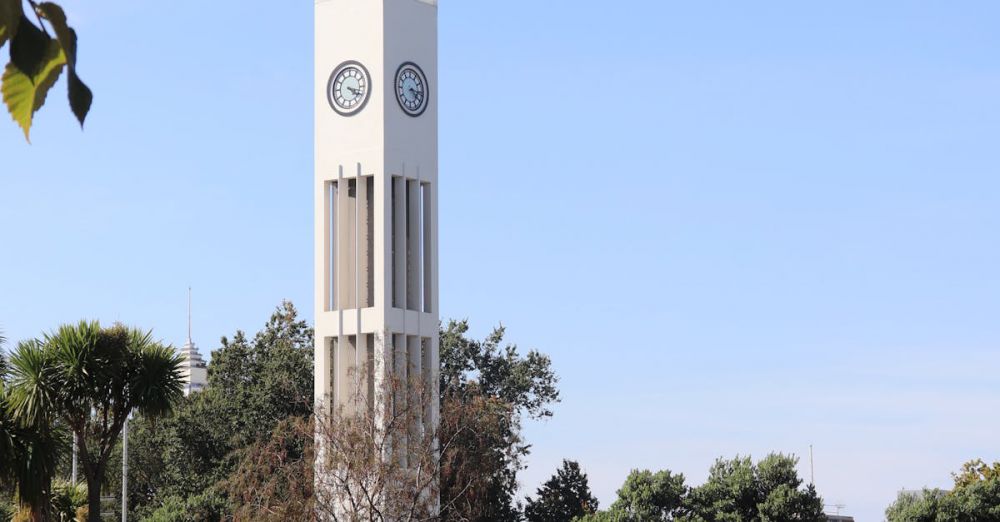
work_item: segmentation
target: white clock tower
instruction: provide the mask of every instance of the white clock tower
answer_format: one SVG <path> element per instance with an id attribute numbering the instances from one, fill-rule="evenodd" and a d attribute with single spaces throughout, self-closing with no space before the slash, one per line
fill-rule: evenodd
<path id="1" fill-rule="evenodd" d="M 438 382 L 438 307 L 437 0 L 315 0 L 315 394 L 319 408 L 372 408 L 373 390 L 391 376 L 420 378 L 427 383 Z M 435 392 L 425 426 L 438 426 L 437 386 L 429 386 Z M 374 375 L 372 382 L 360 386 L 353 376 L 361 373 Z M 355 400 L 361 388 L 365 399 Z"/>

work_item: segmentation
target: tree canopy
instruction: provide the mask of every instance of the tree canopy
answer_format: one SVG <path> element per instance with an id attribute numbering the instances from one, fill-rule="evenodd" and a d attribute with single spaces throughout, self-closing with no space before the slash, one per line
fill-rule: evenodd
<path id="1" fill-rule="evenodd" d="M 900 493 L 894 503 L 886 509 L 886 522 L 940 522 L 995 521 L 1000 520 L 1000 462 L 989 465 L 981 460 L 974 460 L 964 464 L 960 472 L 954 475 L 954 487 L 950 492 L 939 489 L 924 489 L 920 491 L 905 491 Z"/>
<path id="2" fill-rule="evenodd" d="M 38 426 L 42 432 L 53 433 L 60 427 L 66 427 L 73 433 L 88 488 L 89 521 L 100 521 L 100 494 L 108 461 L 119 440 L 124 423 L 133 411 L 152 419 L 169 414 L 182 394 L 180 370 L 181 359 L 172 348 L 153 341 L 150 332 L 118 325 L 103 329 L 99 323 L 83 321 L 75 325 L 63 325 L 40 341 L 35 340 L 20 343 L 11 358 L 9 390 L 6 397 L 7 409 L 20 426 Z M 52 465 L 33 471 L 34 476 L 44 487 L 51 483 L 61 448 L 55 442 L 43 448 Z"/>
<path id="3" fill-rule="evenodd" d="M 562 465 L 553 476 L 538 489 L 535 498 L 526 498 L 525 519 L 529 522 L 570 522 L 576 518 L 595 513 L 598 507 L 598 500 L 592 494 L 589 487 L 587 475 L 583 473 L 578 463 L 574 461 L 564 460 Z"/>
<path id="4" fill-rule="evenodd" d="M 159 508 L 158 517 L 167 517 L 170 507 L 185 506 L 188 501 L 197 502 L 201 511 L 222 505 L 229 513 L 224 490 L 227 479 L 237 470 L 244 450 L 257 445 L 266 445 L 274 430 L 284 422 L 294 419 L 306 420 L 313 412 L 313 331 L 290 302 L 283 302 L 272 314 L 262 329 L 251 338 L 241 331 L 221 340 L 221 347 L 213 352 L 209 367 L 208 385 L 204 391 L 185 398 L 172 416 L 159 423 L 141 416 L 130 427 L 130 504 L 136 517 L 147 516 Z M 113 477 L 109 485 L 116 489 L 119 479 Z"/>
<path id="5" fill-rule="evenodd" d="M 633 470 L 618 493 L 618 498 L 607 511 L 580 519 L 589 522 L 648 522 L 663 521 L 708 522 L 724 521 L 743 522 L 789 521 L 820 522 L 826 519 L 822 509 L 822 501 L 811 484 L 804 488 L 795 468 L 798 461 L 795 457 L 778 454 L 772 454 L 755 463 L 749 456 L 717 460 L 710 470 L 709 476 L 705 483 L 694 488 L 684 485 L 684 477 L 667 471 L 651 472 L 647 470 Z"/>
<path id="6" fill-rule="evenodd" d="M 558 382 L 549 357 L 533 349 L 522 355 L 516 345 L 503 345 L 505 329 L 497 326 L 483 341 L 467 337 L 469 326 L 468 321 L 450 321 L 440 332 L 442 436 L 451 438 L 450 428 L 462 424 L 449 421 L 448 415 L 476 412 L 479 429 L 463 431 L 449 462 L 456 464 L 455 469 L 477 469 L 475 476 L 466 477 L 459 473 L 449 473 L 448 463 L 442 464 L 441 503 L 455 512 L 442 514 L 458 520 L 520 520 L 522 508 L 516 500 L 518 472 L 524 468 L 524 460 L 530 451 L 530 445 L 522 438 L 521 425 L 523 418 L 535 419 L 549 417 L 553 414 L 551 407 L 559 401 Z"/>

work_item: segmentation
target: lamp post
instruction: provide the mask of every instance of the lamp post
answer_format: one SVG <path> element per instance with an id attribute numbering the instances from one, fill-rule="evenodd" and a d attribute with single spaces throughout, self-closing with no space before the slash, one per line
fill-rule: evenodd
<path id="1" fill-rule="evenodd" d="M 128 499 L 127 495 L 128 489 L 128 439 L 129 415 L 127 415 L 123 424 L 122 437 L 123 437 L 122 458 L 122 522 L 127 522 Z"/>
<path id="2" fill-rule="evenodd" d="M 78 447 L 75 432 L 72 435 L 72 457 L 71 478 L 71 482 L 74 486 L 77 485 L 77 467 Z"/>

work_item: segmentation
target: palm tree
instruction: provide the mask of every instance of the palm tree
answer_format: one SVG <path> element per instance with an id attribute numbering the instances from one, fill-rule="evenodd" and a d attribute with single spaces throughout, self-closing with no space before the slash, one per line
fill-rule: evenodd
<path id="1" fill-rule="evenodd" d="M 180 372 L 181 359 L 172 348 L 153 341 L 151 333 L 119 325 L 101 329 L 98 322 L 83 322 L 76 325 L 63 325 L 34 348 L 24 344 L 24 356 L 20 345 L 15 355 L 8 399 L 10 413 L 20 422 L 33 423 L 53 414 L 71 430 L 76 441 L 88 491 L 89 522 L 100 522 L 100 494 L 108 460 L 130 412 L 137 411 L 148 419 L 170 414 L 175 403 L 181 399 L 183 387 Z"/>
<path id="2" fill-rule="evenodd" d="M 40 522 L 51 520 L 51 484 L 56 473 L 59 456 L 65 449 L 66 431 L 60 428 L 53 415 L 44 412 L 32 419 L 18 419 L 9 410 L 11 388 L 5 388 L 0 381 L 0 477 L 6 477 L 17 489 L 17 496 L 20 506 L 29 510 L 33 521 Z M 27 371 L 33 371 L 33 363 L 37 368 L 38 354 L 42 351 L 35 341 L 20 343 L 11 361 L 11 370 L 15 377 Z"/>

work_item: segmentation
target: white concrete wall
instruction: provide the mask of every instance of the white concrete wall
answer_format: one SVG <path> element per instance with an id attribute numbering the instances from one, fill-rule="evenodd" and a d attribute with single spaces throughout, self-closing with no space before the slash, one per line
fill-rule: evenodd
<path id="1" fill-rule="evenodd" d="M 315 387 L 317 402 L 329 399 L 346 402 L 344 387 L 352 357 L 357 365 L 365 364 L 368 350 L 355 344 L 358 335 L 374 334 L 374 363 L 377 379 L 392 370 L 392 339 L 417 339 L 395 349 L 429 347 L 426 354 L 416 352 L 401 359 L 411 361 L 430 382 L 438 382 L 438 283 L 437 2 L 433 0 L 317 0 L 315 6 L 315 301 L 316 320 Z M 349 60 L 360 62 L 371 76 L 370 97 L 363 109 L 350 117 L 335 113 L 327 99 L 327 83 L 338 65 Z M 428 80 L 428 107 L 419 117 L 410 117 L 398 106 L 394 86 L 396 70 L 406 61 L 419 65 Z M 359 187 L 372 178 L 371 247 L 372 262 L 371 291 L 374 303 L 364 308 L 369 291 L 364 259 L 367 249 L 367 213 L 363 205 L 348 201 L 346 189 L 351 178 L 360 178 Z M 395 239 L 404 263 L 393 272 L 393 213 L 391 197 L 393 182 L 403 190 L 397 199 L 397 230 L 405 236 Z M 432 426 L 438 425 L 437 397 L 433 398 L 429 415 Z M 332 209 L 329 184 L 336 181 L 341 193 Z M 334 361 L 329 349 L 333 338 L 344 349 Z M 408 270 L 404 251 L 427 253 L 411 262 Z M 405 244 L 407 212 L 410 220 L 409 232 L 413 245 Z M 393 290 L 403 292 L 397 307 L 393 307 Z"/>

